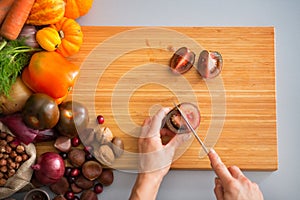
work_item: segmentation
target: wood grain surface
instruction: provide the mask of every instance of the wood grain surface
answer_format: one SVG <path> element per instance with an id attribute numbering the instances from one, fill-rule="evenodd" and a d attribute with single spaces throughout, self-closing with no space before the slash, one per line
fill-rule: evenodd
<path id="1" fill-rule="evenodd" d="M 161 106 L 173 107 L 173 102 L 189 101 L 197 104 L 201 113 L 201 124 L 197 130 L 198 134 L 209 148 L 213 147 L 219 154 L 226 165 L 237 165 L 244 170 L 276 170 L 278 166 L 277 145 L 276 106 L 274 27 L 167 27 L 163 28 L 151 27 L 82 27 L 84 35 L 84 41 L 80 52 L 70 58 L 71 61 L 81 66 L 80 76 L 69 98 L 83 102 L 91 112 L 91 126 L 94 122 L 96 114 L 102 114 L 105 118 L 105 126 L 109 127 L 115 135 L 123 139 L 127 154 L 116 161 L 114 167 L 118 169 L 135 169 L 137 160 L 137 139 L 136 128 L 140 126 L 146 117 L 153 114 Z M 195 67 L 182 76 L 177 76 L 171 73 L 168 67 L 168 63 L 175 50 L 182 46 L 187 46 L 196 53 L 196 64 L 200 52 L 204 49 L 221 52 L 224 63 L 223 70 L 218 78 L 211 80 L 202 80 Z M 172 169 L 210 169 L 210 164 L 196 140 L 192 139 L 178 151 L 176 159 L 172 165 Z M 51 142 L 37 144 L 38 154 L 53 149 Z"/>

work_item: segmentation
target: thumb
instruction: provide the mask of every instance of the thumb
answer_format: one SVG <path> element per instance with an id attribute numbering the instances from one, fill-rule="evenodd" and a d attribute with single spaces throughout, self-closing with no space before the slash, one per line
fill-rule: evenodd
<path id="1" fill-rule="evenodd" d="M 166 147 L 168 148 L 172 147 L 172 148 L 176 149 L 183 144 L 183 143 L 187 141 L 191 138 L 191 134 L 190 133 L 187 133 L 183 134 L 176 134 L 168 143 L 167 145 L 166 143 Z"/>
<path id="2" fill-rule="evenodd" d="M 214 192 L 216 196 L 217 200 L 224 200 L 224 192 L 223 187 L 219 178 L 215 178 L 215 185 Z"/>

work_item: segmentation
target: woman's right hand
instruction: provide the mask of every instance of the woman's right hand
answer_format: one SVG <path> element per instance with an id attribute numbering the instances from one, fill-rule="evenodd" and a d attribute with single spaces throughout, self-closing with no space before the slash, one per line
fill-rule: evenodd
<path id="1" fill-rule="evenodd" d="M 214 150 L 211 150 L 208 155 L 211 162 L 211 165 L 215 172 L 217 176 L 215 179 L 215 186 L 214 190 L 217 200 L 263 200 L 263 195 L 259 188 L 257 184 L 250 181 L 242 172 L 238 167 L 234 166 L 227 168 L 218 155 Z"/>

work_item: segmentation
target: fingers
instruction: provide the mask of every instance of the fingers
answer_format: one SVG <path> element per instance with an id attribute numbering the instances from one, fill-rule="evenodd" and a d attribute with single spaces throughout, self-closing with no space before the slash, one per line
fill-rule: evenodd
<path id="1" fill-rule="evenodd" d="M 152 117 L 151 122 L 150 128 L 151 130 L 151 134 L 150 131 L 149 132 L 153 137 L 154 135 L 152 135 L 154 133 L 155 135 L 155 136 L 161 136 L 160 135 L 160 131 L 162 123 L 162 121 L 166 115 L 169 111 L 171 109 L 167 108 L 162 108 Z"/>
<path id="2" fill-rule="evenodd" d="M 211 162 L 211 165 L 215 172 L 218 177 L 219 177 L 222 182 L 222 183 L 226 184 L 233 179 L 231 174 L 225 165 L 221 160 L 217 153 L 212 149 L 211 150 L 208 155 L 209 158 Z"/>
<path id="3" fill-rule="evenodd" d="M 244 178 L 245 177 L 241 170 L 236 166 L 232 166 L 228 168 L 229 171 L 233 177 L 237 179 Z"/>
<path id="4" fill-rule="evenodd" d="M 175 149 L 182 145 L 185 142 L 190 139 L 192 135 L 188 133 L 184 134 L 177 134 L 167 143 L 166 148 L 170 148 L 171 147 Z"/>
<path id="5" fill-rule="evenodd" d="M 140 140 L 141 139 L 148 137 L 148 135 L 147 137 L 150 128 L 151 122 L 151 118 L 149 117 L 145 119 L 141 128 Z"/>
<path id="6" fill-rule="evenodd" d="M 223 200 L 224 198 L 224 190 L 222 186 L 221 181 L 219 178 L 215 178 L 215 185 L 214 192 L 216 196 L 217 200 Z"/>

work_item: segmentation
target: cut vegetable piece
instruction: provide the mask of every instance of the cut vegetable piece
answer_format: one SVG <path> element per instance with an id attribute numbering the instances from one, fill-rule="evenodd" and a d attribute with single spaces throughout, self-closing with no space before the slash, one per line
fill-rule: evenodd
<path id="1" fill-rule="evenodd" d="M 166 119 L 166 125 L 172 132 L 177 133 L 187 133 L 191 131 L 188 127 L 186 123 L 180 113 L 176 107 L 175 107 L 168 113 Z M 199 109 L 194 104 L 185 102 L 178 105 L 178 106 L 185 115 L 186 117 L 189 121 L 192 127 L 195 129 L 199 126 L 201 117 Z"/>

